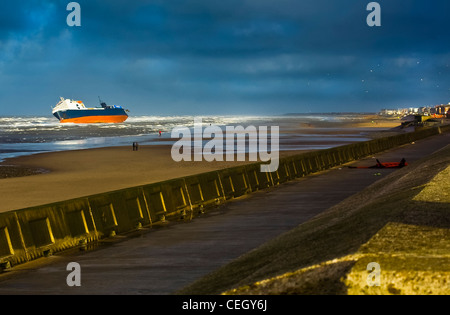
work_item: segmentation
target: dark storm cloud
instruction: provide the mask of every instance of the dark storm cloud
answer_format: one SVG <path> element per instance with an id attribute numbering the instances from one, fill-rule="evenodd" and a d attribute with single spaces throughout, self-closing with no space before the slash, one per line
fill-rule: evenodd
<path id="1" fill-rule="evenodd" d="M 162 1 L 106 1 L 80 0 L 82 27 L 68 27 L 66 23 L 68 1 L 16 1 L 4 4 L 0 16 L 0 103 L 2 112 L 8 114 L 5 103 L 35 104 L 26 110 L 33 113 L 43 113 L 61 96 L 80 98 L 89 103 L 95 102 L 98 94 L 116 103 L 129 104 L 138 114 L 275 113 L 313 111 L 377 111 L 384 107 L 429 105 L 450 100 L 449 40 L 448 13 L 450 9 L 448 1 L 389 0 L 379 2 L 382 9 L 382 26 L 370 28 L 366 23 L 368 1 L 353 0 L 333 1 L 327 0 L 305 1 L 296 0 Z"/>

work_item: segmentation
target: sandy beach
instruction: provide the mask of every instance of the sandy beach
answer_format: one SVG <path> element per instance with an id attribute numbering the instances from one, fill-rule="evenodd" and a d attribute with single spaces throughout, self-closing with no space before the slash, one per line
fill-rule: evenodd
<path id="1" fill-rule="evenodd" d="M 219 169 L 250 162 L 178 162 L 173 161 L 170 154 L 171 146 L 151 145 L 147 146 L 140 146 L 138 151 L 133 151 L 131 147 L 115 147 L 45 153 L 9 159 L 2 164 L 14 165 L 20 174 L 27 172 L 23 170 L 46 170 L 46 172 L 36 175 L 0 179 L 0 194 L 2 198 L 0 212 L 18 209 L 90 195 L 125 188 L 162 181 L 170 179 Z"/>
<path id="2" fill-rule="evenodd" d="M 133 151 L 131 145 L 126 147 L 111 147 L 36 154 L 8 159 L 0 164 L 0 195 L 2 199 L 0 207 L 0 212 L 8 211 L 106 192 L 196 174 L 253 162 L 247 160 L 242 162 L 233 161 L 193 162 L 175 162 L 171 156 L 171 145 L 163 145 L 153 144 L 140 146 L 138 151 Z M 373 122 L 376 117 L 367 117 L 362 120 L 346 122 L 345 126 L 356 132 L 354 128 L 391 128 L 399 125 L 399 121 L 390 119 L 378 119 L 377 123 Z M 289 128 L 284 128 L 282 132 L 288 133 L 290 128 L 298 131 L 300 129 L 304 132 L 305 126 L 291 122 Z M 325 124 L 308 126 L 309 129 L 331 127 L 330 132 L 336 132 L 333 128 L 338 126 L 329 123 Z M 280 151 L 280 157 L 296 154 L 303 152 L 298 150 Z"/>

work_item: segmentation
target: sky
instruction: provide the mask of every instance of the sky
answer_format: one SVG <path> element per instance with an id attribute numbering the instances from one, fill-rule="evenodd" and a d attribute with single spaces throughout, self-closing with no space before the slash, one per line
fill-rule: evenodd
<path id="1" fill-rule="evenodd" d="M 67 10 L 68 0 L 25 0 L 21 1 L 2 1 L 0 13 L 0 115 L 50 115 L 60 96 L 83 101 L 89 107 L 99 106 L 98 97 L 111 105 L 122 105 L 130 110 L 130 115 L 280 115 L 288 113 L 347 112 L 377 112 L 384 108 L 431 106 L 450 102 L 450 0 L 391 0 L 377 1 L 381 9 L 381 26 L 368 26 L 366 19 L 371 12 L 367 10 L 368 0 L 185 0 L 119 1 L 79 0 L 81 26 L 69 26 L 66 20 L 71 11 Z"/>

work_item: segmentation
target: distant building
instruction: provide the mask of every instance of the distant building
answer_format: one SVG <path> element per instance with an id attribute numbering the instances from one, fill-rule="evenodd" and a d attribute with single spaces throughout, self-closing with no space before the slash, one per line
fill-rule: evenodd
<path id="1" fill-rule="evenodd" d="M 450 105 L 438 105 L 440 106 L 436 106 L 436 113 L 440 115 L 446 115 L 450 109 Z"/>
<path id="2" fill-rule="evenodd" d="M 441 118 L 445 117 L 450 118 L 450 103 L 446 104 L 431 106 L 413 107 L 394 109 L 382 109 L 379 114 L 383 116 L 402 116 L 404 117 L 410 115 L 431 116 L 435 118 Z"/>
<path id="3" fill-rule="evenodd" d="M 418 114 L 427 115 L 429 115 L 430 109 L 429 107 L 419 107 L 418 112 Z"/>
<path id="4" fill-rule="evenodd" d="M 380 111 L 380 115 L 387 116 L 397 115 L 398 114 L 398 110 L 392 109 L 383 109 Z"/>

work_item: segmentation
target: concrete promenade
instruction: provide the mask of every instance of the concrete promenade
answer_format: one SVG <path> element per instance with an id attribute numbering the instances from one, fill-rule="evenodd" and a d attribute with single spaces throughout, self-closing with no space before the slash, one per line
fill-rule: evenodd
<path id="1" fill-rule="evenodd" d="M 94 250 L 87 251 L 71 250 L 16 266 L 0 275 L 0 294 L 170 294 L 254 248 L 302 223 L 368 186 L 383 176 L 395 171 L 395 169 L 350 169 L 346 167 L 338 167 L 327 171 L 312 175 L 242 197 L 227 203 L 187 223 L 172 224 L 159 228 L 146 229 L 128 236 L 116 236 L 114 240 L 107 240 Z M 402 158 L 411 163 L 434 152 L 450 143 L 450 133 L 432 137 L 375 155 L 382 162 L 398 161 Z M 66 270 L 68 262 L 78 262 L 81 267 L 81 287 L 69 287 L 65 281 L 70 272 Z M 371 157 L 352 163 L 352 165 L 375 165 L 375 159 Z"/>

